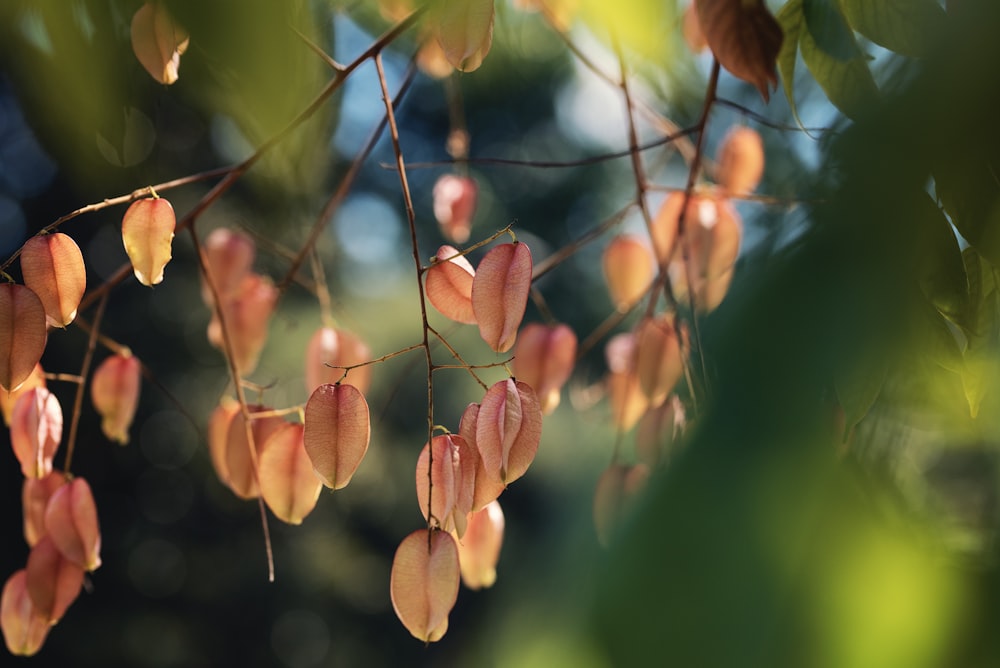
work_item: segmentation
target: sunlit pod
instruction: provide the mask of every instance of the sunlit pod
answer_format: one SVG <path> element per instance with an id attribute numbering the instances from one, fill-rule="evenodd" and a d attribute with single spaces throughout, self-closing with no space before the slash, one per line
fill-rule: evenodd
<path id="1" fill-rule="evenodd" d="M 95 502 L 88 484 L 82 477 L 76 477 L 57 489 L 50 499 L 45 512 L 45 526 L 47 535 L 51 537 L 59 551 L 68 559 L 79 565 L 87 571 L 93 571 L 101 565 L 100 552 L 101 539 Z"/>
<path id="2" fill-rule="evenodd" d="M 409 632 L 416 638 L 426 643 L 437 641 L 446 633 L 448 626 L 448 617 L 457 599 L 460 580 L 460 569 L 458 551 L 455 541 L 450 533 L 437 530 L 419 529 L 408 535 L 397 548 L 391 568 L 390 585 L 391 600 L 397 616 Z"/>
<path id="3" fill-rule="evenodd" d="M 24 536 L 29 547 L 33 547 L 46 534 L 45 523 L 45 513 L 49 500 L 56 490 L 64 485 L 67 481 L 65 474 L 60 471 L 54 470 L 42 478 L 25 478 L 22 487 L 22 501 Z"/>
<path id="4" fill-rule="evenodd" d="M 636 371 L 639 379 L 640 388 L 653 406 L 661 405 L 683 375 L 683 363 L 681 346 L 677 335 L 673 316 L 664 314 L 642 319 L 636 327 L 635 338 Z"/>
<path id="5" fill-rule="evenodd" d="M 35 293 L 25 286 L 3 282 L 0 286 L 0 389 L 14 391 L 27 380 L 40 360 L 46 344 L 46 319 L 44 307 Z"/>
<path id="6" fill-rule="evenodd" d="M 141 383 L 141 366 L 139 360 L 130 353 L 113 355 L 106 358 L 94 372 L 91 383 L 91 396 L 93 405 L 102 418 L 102 431 L 108 439 L 123 445 L 129 442 L 129 431 L 137 409 Z"/>
<path id="7" fill-rule="evenodd" d="M 416 63 L 421 72 L 434 79 L 443 79 L 451 75 L 455 69 L 449 61 L 441 44 L 433 34 L 428 34 L 423 38 L 416 55 Z"/>
<path id="8" fill-rule="evenodd" d="M 700 197 L 689 211 L 684 231 L 690 268 L 685 271 L 683 263 L 670 273 L 682 277 L 681 284 L 693 283 L 696 306 L 703 311 L 713 310 L 723 299 L 732 277 L 732 271 L 738 257 L 742 233 L 742 224 L 738 214 L 728 201 Z M 678 292 L 686 292 L 682 285 Z"/>
<path id="9" fill-rule="evenodd" d="M 505 490 L 505 484 L 498 478 L 487 473 L 484 462 L 476 444 L 476 434 L 480 404 L 470 403 L 462 414 L 459 425 L 459 432 L 467 444 L 475 451 L 477 463 L 473 487 L 473 501 L 472 512 L 478 511 L 497 498 Z"/>
<path id="10" fill-rule="evenodd" d="M 653 255 L 645 242 L 637 237 L 630 235 L 619 235 L 608 244 L 602 256 L 602 268 L 612 302 L 619 311 L 627 311 L 645 295 L 651 284 L 656 272 Z"/>
<path id="11" fill-rule="evenodd" d="M 222 227 L 213 230 L 205 239 L 203 245 L 203 255 L 207 274 L 211 277 L 213 285 L 221 300 L 225 301 L 238 295 L 243 280 L 250 273 L 254 261 L 256 248 L 253 239 L 241 231 Z M 204 274 L 201 275 L 202 287 L 201 291 L 203 300 L 210 308 L 214 303 L 212 291 L 209 287 Z"/>
<path id="12" fill-rule="evenodd" d="M 538 323 L 531 323 L 524 326 L 518 336 L 512 366 L 513 375 L 533 388 L 538 397 L 543 414 L 550 414 L 560 403 L 560 391 L 571 375 L 576 361 L 577 337 L 566 324 L 546 325 Z"/>
<path id="13" fill-rule="evenodd" d="M 746 195 L 754 192 L 762 177 L 765 164 L 764 144 L 758 132 L 746 126 L 734 126 L 727 132 L 720 145 L 717 153 L 715 179 L 731 195 Z"/>
<path id="14" fill-rule="evenodd" d="M 73 239 L 61 232 L 33 237 L 25 243 L 20 256 L 20 261 L 25 285 L 36 293 L 44 307 L 48 324 L 55 327 L 64 327 L 72 322 L 76 315 L 79 304 L 86 289 L 86 269 L 81 251 Z"/>
<path id="15" fill-rule="evenodd" d="M 491 386 L 480 404 L 476 427 L 476 446 L 483 460 L 484 467 L 490 478 L 509 484 L 523 475 L 535 457 L 541 436 L 542 424 L 542 414 L 534 390 L 524 382 L 507 379 L 498 382 Z"/>
<path id="16" fill-rule="evenodd" d="M 463 244 L 470 238 L 472 218 L 475 212 L 478 190 L 476 182 L 471 177 L 445 174 L 438 179 L 433 189 L 433 210 L 443 236 L 452 243 Z"/>
<path id="17" fill-rule="evenodd" d="M 532 258 L 530 250 L 525 243 L 515 242 L 496 246 L 485 255 L 478 265 L 472 287 L 472 300 L 475 317 L 480 329 L 480 335 L 495 352 L 505 352 L 511 348 L 516 340 L 517 330 L 523 318 L 531 286 L 532 268 Z"/>
<path id="18" fill-rule="evenodd" d="M 671 192 L 665 199 L 652 220 L 651 235 L 657 262 L 664 266 L 675 253 L 679 226 L 679 220 L 685 197 L 684 192 Z"/>
<path id="19" fill-rule="evenodd" d="M 323 485 L 314 470 L 312 462 L 305 450 L 303 440 L 303 425 L 288 423 L 277 430 L 266 440 L 261 451 L 259 466 L 259 483 L 262 497 L 275 516 L 289 524 L 300 524 L 316 505 Z"/>
<path id="20" fill-rule="evenodd" d="M 219 405 L 213 411 L 209 417 L 207 432 L 207 436 L 210 458 L 214 469 L 220 481 L 228 487 L 229 479 L 227 449 L 229 429 L 233 418 L 241 411 L 239 402 L 227 396 L 222 396 Z"/>
<path id="21" fill-rule="evenodd" d="M 326 487 L 340 489 L 348 484 L 359 466 L 368 448 L 370 440 L 370 422 L 368 405 L 362 393 L 355 386 L 344 384 L 323 384 L 312 393 L 305 408 L 304 435 L 304 445 L 315 470 Z"/>
<path id="22" fill-rule="evenodd" d="M 371 360 L 371 350 L 363 340 L 348 330 L 328 327 L 321 327 L 311 336 L 306 349 L 305 379 L 307 392 L 311 393 L 322 384 L 342 382 L 357 387 L 361 393 L 366 393 L 371 384 L 373 365 L 364 365 L 348 370 L 346 376 L 343 367 L 360 364 Z"/>
<path id="23" fill-rule="evenodd" d="M 137 200 L 127 209 L 122 221 L 122 235 L 124 247 L 132 265 L 135 276 L 143 285 L 152 286 L 162 282 L 164 275 L 164 268 L 172 258 L 172 242 L 176 225 L 176 219 L 172 205 L 164 198 L 155 197 Z"/>
<path id="24" fill-rule="evenodd" d="M 609 466 L 602 474 L 597 483 L 594 500 L 594 521 L 598 539 L 602 545 L 608 546 L 615 529 L 629 510 L 631 502 L 646 485 L 650 472 L 645 464 L 640 463 L 632 466 L 627 466 L 616 464 Z"/>
<path id="25" fill-rule="evenodd" d="M 278 298 L 278 291 L 269 278 L 255 273 L 251 273 L 244 277 L 238 293 L 222 304 L 222 312 L 229 338 L 234 362 L 241 375 L 251 374 L 257 365 L 267 339 L 270 320 Z M 222 326 L 215 311 L 208 327 L 208 339 L 211 344 L 220 350 L 226 351 Z"/>
<path id="26" fill-rule="evenodd" d="M 489 51 L 492 43 L 494 14 L 494 0 L 465 0 L 461 2 L 452 2 L 438 3 L 431 17 L 440 44 L 449 63 L 457 69 L 467 72 L 473 71 L 479 67 Z"/>
<path id="27" fill-rule="evenodd" d="M 42 646 L 51 626 L 47 618 L 36 610 L 28 592 L 26 570 L 22 569 L 17 571 L 7 579 L 0 597 L 0 625 L 8 651 L 15 656 L 31 656 L 37 653 Z"/>
<path id="28" fill-rule="evenodd" d="M 9 427 L 14 405 L 20 396 L 30 390 L 36 387 L 46 387 L 46 383 L 42 366 L 37 363 L 27 379 L 15 390 L 10 392 L 4 391 L 0 391 L 0 406 L 5 424 Z"/>
<path id="29" fill-rule="evenodd" d="M 458 542 L 461 578 L 467 588 L 475 590 L 492 587 L 498 575 L 496 570 L 502 545 L 505 523 L 504 516 L 498 501 L 494 500 L 480 510 L 469 515 L 465 534 Z"/>
<path id="30" fill-rule="evenodd" d="M 443 531 L 455 530 L 460 537 L 465 534 L 467 517 L 471 511 L 474 497 L 476 469 L 478 465 L 479 455 L 461 435 L 445 434 L 433 438 L 430 445 L 425 445 L 418 458 L 416 468 L 416 487 L 417 501 L 426 520 L 428 516 L 428 501 L 429 483 L 433 485 L 431 513 Z M 433 460 L 428 473 L 429 459 Z"/>
<path id="31" fill-rule="evenodd" d="M 473 305 L 472 296 L 475 271 L 465 256 L 458 255 L 459 251 L 452 246 L 444 245 L 439 248 L 434 261 L 428 269 L 425 278 L 425 290 L 429 301 L 441 314 L 454 321 L 469 324 L 477 324 Z"/>
<path id="32" fill-rule="evenodd" d="M 226 462 L 227 484 L 236 496 L 242 499 L 257 498 L 260 494 L 258 478 L 259 457 L 264 444 L 272 434 L 287 424 L 281 417 L 272 416 L 251 418 L 253 445 L 251 452 L 243 411 L 237 411 L 230 420 L 226 438 Z M 267 407 L 256 405 L 248 406 L 250 414 L 267 411 Z"/>
<path id="33" fill-rule="evenodd" d="M 169 14 L 165 5 L 160 2 L 150 2 L 145 4 L 135 13 L 131 22 L 131 40 L 133 51 L 141 64 L 156 81 L 162 84 L 170 85 L 177 81 L 180 58 L 188 47 L 189 38 L 185 30 L 177 24 Z"/>
<path id="34" fill-rule="evenodd" d="M 44 537 L 32 549 L 27 560 L 26 570 L 27 586 L 35 611 L 53 624 L 57 623 L 71 604 L 75 601 L 81 590 L 84 578 L 84 568 L 63 556 L 49 535 Z"/>
<path id="35" fill-rule="evenodd" d="M 21 466 L 22 474 L 27 478 L 43 478 L 53 471 L 53 459 L 60 443 L 63 429 L 63 414 L 57 398 L 44 387 L 37 387 L 21 395 L 12 413 L 10 432 L 11 447 Z"/>
<path id="36" fill-rule="evenodd" d="M 612 337 L 605 346 L 605 355 L 609 371 L 606 381 L 606 390 L 611 407 L 613 420 L 618 430 L 627 431 L 633 427 L 649 406 L 649 400 L 641 390 L 636 369 L 636 339 L 632 333 L 622 333 Z"/>

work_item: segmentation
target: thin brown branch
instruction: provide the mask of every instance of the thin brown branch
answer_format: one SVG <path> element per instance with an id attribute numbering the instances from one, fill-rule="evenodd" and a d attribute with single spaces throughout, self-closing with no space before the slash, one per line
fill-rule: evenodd
<path id="1" fill-rule="evenodd" d="M 64 470 L 68 475 L 71 471 L 71 467 L 77 436 L 80 416 L 82 411 L 83 399 L 86 388 L 86 383 L 96 348 L 98 333 L 107 302 L 107 297 L 103 297 L 98 304 L 93 327 L 88 338 L 88 343 L 79 375 L 81 380 L 76 388 L 64 463 Z"/>

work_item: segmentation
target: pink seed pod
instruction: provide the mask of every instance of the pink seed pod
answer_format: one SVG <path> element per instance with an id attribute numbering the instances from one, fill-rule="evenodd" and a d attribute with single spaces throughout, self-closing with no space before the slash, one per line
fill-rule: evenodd
<path id="1" fill-rule="evenodd" d="M 478 188 L 473 178 L 447 174 L 440 176 L 433 189 L 433 208 L 443 236 L 452 243 L 463 244 L 470 238 L 472 218 L 475 212 Z"/>
<path id="2" fill-rule="evenodd" d="M 539 398 L 542 414 L 551 414 L 560 403 L 560 390 L 570 377 L 574 368 L 577 348 L 577 337 L 566 324 L 550 325 L 531 323 L 522 328 L 515 347 L 512 368 L 514 376 L 532 387 Z"/>
<path id="3" fill-rule="evenodd" d="M 47 335 L 45 310 L 38 296 L 27 286 L 5 283 L 1 283 L 0 288 L 0 390 L 14 391 L 29 378 L 42 356 L 46 343 Z"/>
<path id="4" fill-rule="evenodd" d="M 26 570 L 22 569 L 17 571 L 8 578 L 0 595 L 0 625 L 8 652 L 16 656 L 32 656 L 40 650 L 51 627 L 46 616 L 36 610 L 28 591 Z"/>
<path id="5" fill-rule="evenodd" d="M 460 579 L 460 568 L 458 551 L 454 538 L 447 532 L 436 530 L 420 529 L 411 533 L 401 542 L 394 556 L 390 579 L 391 598 L 397 617 L 414 637 L 426 643 L 438 641 L 446 633 L 448 626 L 448 617 L 457 599 Z"/>
<path id="6" fill-rule="evenodd" d="M 33 547 L 46 534 L 45 523 L 45 513 L 49 500 L 56 490 L 64 485 L 67 481 L 65 474 L 60 471 L 54 470 L 42 478 L 25 478 L 22 487 L 22 502 L 24 533 L 25 539 L 29 547 Z"/>
<path id="7" fill-rule="evenodd" d="M 124 247 L 133 267 L 134 273 L 140 283 L 150 287 L 163 281 L 165 267 L 172 257 L 171 250 L 176 222 L 174 211 L 170 202 L 163 198 L 155 197 L 137 200 L 127 209 L 122 221 L 122 235 Z"/>
<path id="8" fill-rule="evenodd" d="M 50 499 L 45 512 L 45 529 L 61 553 L 68 559 L 79 565 L 87 571 L 94 571 L 101 565 L 100 548 L 101 540 L 96 507 L 89 485 L 82 477 L 76 477 L 56 490 Z"/>
<path id="9" fill-rule="evenodd" d="M 115 354 L 105 359 L 95 371 L 91 383 L 91 396 L 93 405 L 102 418 L 102 431 L 108 439 L 125 446 L 129 440 L 129 431 L 137 409 L 141 383 L 141 364 L 130 352 Z"/>
<path id="10" fill-rule="evenodd" d="M 172 18 L 163 4 L 159 2 L 148 2 L 139 8 L 133 17 L 130 28 L 131 40 L 133 51 L 140 63 L 157 82 L 167 85 L 175 83 L 178 79 L 179 62 L 189 43 L 187 32 Z"/>
<path id="11" fill-rule="evenodd" d="M 517 242 L 497 245 L 484 256 L 477 268 L 472 288 L 472 300 L 475 317 L 480 329 L 481 338 L 496 352 L 507 352 L 513 345 L 526 308 L 532 277 L 532 255 L 526 244 Z"/>
<path id="12" fill-rule="evenodd" d="M 428 300 L 443 315 L 454 321 L 467 324 L 477 324 L 472 298 L 472 293 L 475 271 L 467 259 L 463 256 L 458 255 L 459 251 L 452 246 L 444 245 L 439 248 L 432 264 L 427 270 L 425 280 L 425 289 Z"/>
<path id="13" fill-rule="evenodd" d="M 542 416 L 538 401 L 533 389 L 525 383 L 511 379 L 498 382 L 491 386 L 481 402 L 476 423 L 476 446 L 483 460 L 484 467 L 488 476 L 507 485 L 523 475 L 535 457 L 541 436 Z"/>
<path id="14" fill-rule="evenodd" d="M 23 394 L 18 400 L 12 413 L 10 433 L 11 444 L 15 455 L 20 463 L 23 475 L 27 478 L 43 478 L 52 472 L 54 457 L 61 440 L 63 424 L 63 414 L 59 403 L 55 396 L 43 387 L 36 387 Z"/>
<path id="15" fill-rule="evenodd" d="M 213 230 L 205 239 L 203 246 L 203 255 L 207 274 L 211 277 L 212 284 L 223 302 L 236 297 L 239 293 L 242 282 L 251 271 L 255 256 L 255 242 L 245 233 L 221 227 Z M 201 274 L 202 285 L 201 292 L 204 303 L 210 307 L 214 304 L 213 293 L 206 281 L 206 276 Z"/>
<path id="16" fill-rule="evenodd" d="M 43 304 L 48 324 L 54 327 L 64 327 L 73 321 L 86 288 L 86 269 L 81 251 L 73 239 L 61 232 L 30 238 L 24 245 L 20 258 L 25 285 L 34 291 Z"/>
<path id="17" fill-rule="evenodd" d="M 81 592 L 85 573 L 81 566 L 68 559 L 59 551 L 51 537 L 46 536 L 33 547 L 28 558 L 26 568 L 27 586 L 35 610 L 52 624 L 56 624 Z"/>
<path id="18" fill-rule="evenodd" d="M 478 454 L 460 435 L 446 434 L 434 437 L 429 445 L 425 445 L 418 458 L 416 469 L 416 487 L 417 499 L 424 517 L 428 520 L 428 505 L 429 476 L 432 477 L 433 491 L 431 513 L 443 531 L 456 531 L 459 537 L 465 534 L 467 517 L 471 511 L 475 493 L 475 476 L 479 458 Z M 429 474 L 428 465 L 432 453 L 433 463 Z"/>
<path id="19" fill-rule="evenodd" d="M 459 432 L 465 441 L 476 454 L 476 467 L 473 488 L 473 499 L 472 512 L 478 511 L 497 498 L 504 490 L 506 486 L 500 479 L 490 475 L 486 470 L 484 462 L 476 443 L 476 435 L 480 405 L 473 403 L 469 403 L 462 415 L 459 424 Z"/>
<path id="20" fill-rule="evenodd" d="M 500 554 L 505 526 L 504 516 L 498 501 L 494 500 L 480 510 L 469 515 L 466 532 L 458 543 L 461 577 L 466 587 L 475 590 L 492 587 L 497 577 L 496 569 Z"/>
<path id="21" fill-rule="evenodd" d="M 370 440 L 370 422 L 368 405 L 362 393 L 355 386 L 344 384 L 340 385 L 324 384 L 317 388 L 310 397 L 305 408 L 304 433 L 304 446 L 316 472 L 326 487 L 340 489 L 349 483 L 367 451 Z"/>
<path id="22" fill-rule="evenodd" d="M 321 326 L 313 335 L 307 345 L 305 367 L 306 390 L 310 393 L 314 392 L 321 384 L 341 382 L 355 386 L 363 394 L 368 391 L 371 384 L 373 365 L 360 366 L 350 370 L 345 377 L 344 370 L 336 367 L 341 366 L 350 366 L 369 361 L 371 357 L 371 351 L 368 345 L 359 337 L 348 330 Z"/>
<path id="23" fill-rule="evenodd" d="M 244 278 L 236 295 L 222 304 L 222 310 L 230 340 L 235 364 L 242 375 L 251 374 L 256 367 L 267 338 L 269 325 L 278 297 L 278 292 L 270 279 L 261 275 L 250 273 Z M 208 328 L 208 341 L 219 350 L 226 350 L 222 328 L 214 312 Z"/>

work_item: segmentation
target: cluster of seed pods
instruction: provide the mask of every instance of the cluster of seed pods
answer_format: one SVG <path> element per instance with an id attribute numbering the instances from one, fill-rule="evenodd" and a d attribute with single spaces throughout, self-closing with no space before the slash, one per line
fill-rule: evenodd
<path id="1" fill-rule="evenodd" d="M 669 193 L 653 218 L 648 237 L 625 233 L 614 238 L 605 249 L 602 260 L 604 274 L 613 306 L 621 313 L 628 313 L 645 299 L 658 299 L 650 290 L 664 282 L 661 272 L 666 272 L 673 301 L 669 308 L 693 306 L 692 317 L 713 311 L 722 302 L 731 284 L 740 247 L 743 224 L 729 199 L 751 194 L 762 177 L 764 166 L 763 142 L 757 132 L 747 127 L 733 127 L 722 139 L 715 160 L 716 186 L 697 190 L 689 196 L 682 192 Z M 629 432 L 639 423 L 660 425 L 668 412 L 671 425 L 683 422 L 683 410 L 674 392 L 683 375 L 690 345 L 687 326 L 674 311 L 667 311 L 641 317 L 630 331 L 612 336 L 605 349 L 608 372 L 605 384 L 613 421 L 621 432 Z M 648 426 L 636 436 L 636 464 L 613 463 L 599 480 L 595 497 L 594 517 L 600 539 L 606 543 L 616 518 L 620 517 L 631 498 L 640 490 L 659 457 Z M 686 30 L 690 32 L 697 19 L 686 19 Z"/>

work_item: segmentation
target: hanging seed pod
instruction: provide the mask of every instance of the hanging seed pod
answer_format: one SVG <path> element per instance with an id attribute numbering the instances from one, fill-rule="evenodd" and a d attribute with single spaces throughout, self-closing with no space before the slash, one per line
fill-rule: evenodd
<path id="1" fill-rule="evenodd" d="M 492 43 L 494 14 L 494 0 L 466 0 L 462 2 L 450 2 L 437 4 L 429 19 L 436 32 L 437 38 L 449 63 L 458 70 L 470 72 L 478 68 L 489 51 Z"/>
<path id="2" fill-rule="evenodd" d="M 28 592 L 26 570 L 22 569 L 17 571 L 8 578 L 0 595 L 0 629 L 3 633 L 7 650 L 15 656 L 32 656 L 40 650 L 51 627 L 47 618 L 36 610 Z"/>
<path id="3" fill-rule="evenodd" d="M 55 327 L 64 327 L 73 321 L 86 288 L 86 269 L 81 251 L 73 239 L 61 232 L 30 238 L 24 245 L 20 258 L 21 266 L 25 285 L 36 293 L 44 307 L 48 324 Z"/>
<path id="4" fill-rule="evenodd" d="M 425 289 L 428 300 L 443 315 L 454 321 L 467 324 L 477 324 L 472 299 L 472 294 L 475 271 L 467 259 L 463 256 L 458 255 L 458 250 L 451 246 L 445 245 L 438 249 L 434 262 L 427 270 L 425 280 Z"/>
<path id="5" fill-rule="evenodd" d="M 305 408 L 304 435 L 304 446 L 316 472 L 326 487 L 340 489 L 348 484 L 359 466 L 367 450 L 370 440 L 370 422 L 368 405 L 362 393 L 355 386 L 324 384 L 317 388 L 310 397 Z"/>
<path id="6" fill-rule="evenodd" d="M 645 295 L 653 280 L 656 271 L 651 253 L 646 244 L 638 238 L 630 235 L 619 235 L 607 246 L 602 257 L 602 267 L 612 302 L 619 311 L 626 312 Z"/>
<path id="7" fill-rule="evenodd" d="M 645 394 L 641 391 L 636 366 L 635 336 L 631 333 L 622 333 L 611 338 L 606 345 L 605 354 L 609 370 L 606 382 L 606 388 L 612 411 L 612 417 L 617 429 L 624 431 L 630 430 L 648 408 L 649 402 Z"/>
<path id="8" fill-rule="evenodd" d="M 304 448 L 302 425 L 289 423 L 276 430 L 263 445 L 260 456 L 259 483 L 262 497 L 275 516 L 287 523 L 298 526 L 313 509 L 318 500 L 322 485 Z"/>
<path id="9" fill-rule="evenodd" d="M 84 577 L 84 571 L 79 565 L 68 559 L 60 552 L 50 536 L 46 536 L 32 548 L 27 561 L 26 570 L 27 586 L 35 611 L 54 625 L 60 620 L 65 612 L 76 599 L 82 588 Z"/>
<path id="10" fill-rule="evenodd" d="M 46 344 L 46 319 L 44 307 L 35 293 L 30 289 L 22 285 L 3 283 L 0 287 L 0 390 L 16 391 L 22 383 L 26 381 L 40 360 Z"/>
<path id="11" fill-rule="evenodd" d="M 127 352 L 123 354 L 117 354 L 107 357 L 94 372 L 91 383 L 91 396 L 93 405 L 102 418 L 102 431 L 107 438 L 122 445 L 128 444 L 129 432 L 137 408 L 141 384 L 141 366 L 137 358 Z"/>
<path id="12" fill-rule="evenodd" d="M 496 352 L 505 352 L 513 346 L 526 307 L 531 285 L 532 269 L 531 253 L 526 244 L 518 242 L 498 245 L 485 255 L 477 268 L 472 287 L 472 301 L 476 321 L 479 325 L 481 337 Z"/>
<path id="13" fill-rule="evenodd" d="M 397 616 L 410 633 L 416 638 L 426 643 L 438 641 L 446 632 L 448 627 L 448 617 L 457 599 L 460 577 L 460 567 L 457 547 L 454 539 L 449 533 L 437 530 L 420 529 L 410 534 L 401 542 L 394 556 L 390 580 L 391 599 Z"/>
<path id="14" fill-rule="evenodd" d="M 255 457 L 251 453 L 246 427 L 246 422 L 241 411 L 237 411 L 230 421 L 226 439 L 226 469 L 228 477 L 226 482 L 236 496 L 245 500 L 256 498 L 260 495 L 258 480 L 259 471 L 255 467 L 255 463 L 259 468 L 259 460 L 264 444 L 272 434 L 287 424 L 282 418 L 273 416 L 252 418 L 252 433 Z M 255 405 L 248 407 L 250 413 L 267 411 L 266 407 Z"/>
<path id="15" fill-rule="evenodd" d="M 452 243 L 463 244 L 467 242 L 471 234 L 471 225 L 476 206 L 478 188 L 473 178 L 449 174 L 440 176 L 433 189 L 433 208 L 443 236 Z"/>
<path id="16" fill-rule="evenodd" d="M 542 425 L 541 410 L 533 389 L 523 382 L 507 379 L 495 383 L 487 392 L 480 404 L 476 427 L 476 443 L 486 471 L 490 478 L 509 484 L 523 475 L 534 459 L 540 441 Z"/>
<path id="17" fill-rule="evenodd" d="M 14 405 L 20 396 L 28 391 L 37 387 L 46 387 L 46 383 L 43 370 L 40 364 L 36 364 L 34 368 L 26 380 L 15 390 L 10 392 L 4 391 L 0 391 L 0 410 L 2 410 L 3 418 L 6 425 L 10 426 L 11 419 Z"/>
<path id="18" fill-rule="evenodd" d="M 227 460 L 227 451 L 229 428 L 234 417 L 241 412 L 239 402 L 225 395 L 220 401 L 220 405 L 215 408 L 209 418 L 207 438 L 210 456 L 214 469 L 220 481 L 225 485 L 229 485 L 229 474 Z"/>
<path id="19" fill-rule="evenodd" d="M 45 514 L 48 503 L 55 491 L 64 485 L 67 481 L 65 474 L 60 471 L 54 470 L 42 478 L 25 478 L 22 488 L 22 501 L 24 532 L 25 539 L 30 548 L 36 545 L 46 533 L 45 524 Z"/>
<path id="20" fill-rule="evenodd" d="M 474 498 L 475 476 L 479 456 L 460 435 L 446 434 L 434 437 L 429 445 L 425 445 L 418 458 L 416 469 L 416 487 L 417 499 L 424 517 L 428 520 L 428 508 L 427 504 L 429 484 L 428 461 L 433 453 L 433 463 L 430 475 L 433 479 L 433 489 L 431 514 L 437 521 L 441 530 L 446 531 L 455 530 L 460 538 L 465 533 L 467 517 L 471 511 Z"/>
<path id="21" fill-rule="evenodd" d="M 19 398 L 12 413 L 10 435 L 12 448 L 21 466 L 22 474 L 27 478 L 43 478 L 52 472 L 53 460 L 61 440 L 63 424 L 63 415 L 58 399 L 45 388 L 39 387 L 28 391 Z"/>
<path id="22" fill-rule="evenodd" d="M 83 478 L 77 477 L 60 487 L 52 495 L 45 511 L 45 529 L 61 553 L 68 559 L 79 565 L 87 571 L 94 571 L 101 565 L 100 548 L 101 539 L 96 508 L 89 485 Z"/>
<path id="23" fill-rule="evenodd" d="M 733 126 L 727 133 L 719 147 L 716 159 L 717 164 L 715 176 L 718 183 L 731 195 L 746 195 L 754 192 L 762 177 L 765 164 L 765 157 L 763 140 L 755 130 L 744 126 Z"/>
<path id="24" fill-rule="evenodd" d="M 189 38 L 185 30 L 178 25 L 168 12 L 164 4 L 157 2 L 147 2 L 135 13 L 131 22 L 131 40 L 133 51 L 141 64 L 154 79 L 161 84 L 170 85 L 178 80 L 179 60 L 189 45 Z"/>
<path id="25" fill-rule="evenodd" d="M 473 590 L 491 587 L 497 579 L 496 567 L 498 562 L 503 539 L 505 522 L 502 509 L 495 499 L 480 510 L 469 515 L 466 533 L 458 543 L 461 578 L 466 587 Z"/>
<path id="26" fill-rule="evenodd" d="M 473 499 L 472 512 L 478 511 L 490 502 L 496 499 L 505 489 L 505 484 L 500 480 L 487 472 L 476 442 L 476 434 L 480 404 L 469 403 L 461 417 L 458 431 L 466 443 L 475 454 L 476 466 L 473 487 Z"/>
<path id="27" fill-rule="evenodd" d="M 345 378 L 343 367 L 359 364 L 371 360 L 371 352 L 369 346 L 360 338 L 347 330 L 327 327 L 321 327 L 311 337 L 306 350 L 305 378 L 307 391 L 311 394 L 322 384 L 341 382 L 355 386 L 363 394 L 370 388 L 373 365 L 360 366 L 350 370 Z"/>
<path id="28" fill-rule="evenodd" d="M 649 400 L 650 406 L 660 406 L 683 375 L 683 363 L 681 347 L 675 330 L 673 317 L 669 315 L 660 315 L 644 319 L 637 325 L 634 339 L 635 343 L 636 367 L 640 387 L 643 393 Z"/>
<path id="29" fill-rule="evenodd" d="M 206 238 L 203 245 L 203 253 L 206 271 L 211 278 L 213 286 L 223 302 L 238 296 L 243 280 L 251 271 L 255 256 L 255 244 L 252 238 L 242 232 L 219 227 L 213 230 Z M 206 281 L 205 275 L 201 275 L 202 285 L 201 292 L 204 303 L 211 308 L 214 303 L 213 294 Z"/>
<path id="30" fill-rule="evenodd" d="M 241 375 L 247 375 L 255 370 L 267 338 L 269 325 L 278 297 L 278 292 L 270 278 L 252 273 L 244 277 L 237 295 L 222 304 L 222 310 L 230 340 L 235 364 Z M 207 334 L 209 342 L 219 350 L 225 350 L 225 343 L 221 325 L 217 317 L 217 313 L 213 312 Z"/>
<path id="31" fill-rule="evenodd" d="M 132 265 L 136 277 L 140 283 L 150 287 L 163 281 L 165 265 L 171 260 L 171 249 L 176 223 L 174 211 L 169 201 L 163 198 L 155 197 L 137 200 L 127 210 L 122 221 L 122 236 L 125 249 Z"/>
<path id="32" fill-rule="evenodd" d="M 566 324 L 550 325 L 531 323 L 521 329 L 514 352 L 512 370 L 515 377 L 531 386 L 539 398 L 542 414 L 551 414 L 560 403 L 560 390 L 569 378 L 574 368 L 577 348 L 577 337 Z"/>

